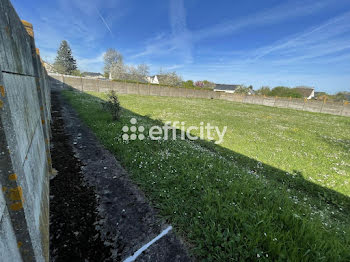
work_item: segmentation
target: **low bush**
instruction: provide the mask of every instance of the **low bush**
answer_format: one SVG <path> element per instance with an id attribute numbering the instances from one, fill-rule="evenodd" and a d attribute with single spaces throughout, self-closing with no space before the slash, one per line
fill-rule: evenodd
<path id="1" fill-rule="evenodd" d="M 107 101 L 102 102 L 102 106 L 104 110 L 110 112 L 112 116 L 113 120 L 119 120 L 121 112 L 121 108 L 119 100 L 114 90 L 113 90 L 108 94 L 108 98 Z"/>

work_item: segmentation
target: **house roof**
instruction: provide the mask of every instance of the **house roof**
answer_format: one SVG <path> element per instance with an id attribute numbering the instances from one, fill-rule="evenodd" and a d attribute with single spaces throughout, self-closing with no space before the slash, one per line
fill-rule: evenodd
<path id="1" fill-rule="evenodd" d="M 315 89 L 311 87 L 300 86 L 293 88 L 302 95 L 304 96 L 302 97 L 309 97 L 312 93 L 314 90 Z"/>
<path id="2" fill-rule="evenodd" d="M 235 85 L 221 84 L 216 84 L 214 88 L 214 90 L 230 91 L 233 91 L 242 86 L 239 85 Z"/>

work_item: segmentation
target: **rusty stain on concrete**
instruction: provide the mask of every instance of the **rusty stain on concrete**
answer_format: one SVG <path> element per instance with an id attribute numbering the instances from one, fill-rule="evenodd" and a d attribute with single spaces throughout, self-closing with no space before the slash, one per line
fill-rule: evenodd
<path id="1" fill-rule="evenodd" d="M 13 211 L 18 211 L 22 209 L 23 209 L 23 204 L 20 200 L 19 202 L 14 203 L 10 205 L 10 210 Z"/>
<path id="2" fill-rule="evenodd" d="M 10 36 L 10 29 L 7 25 L 5 28 L 5 30 L 8 36 Z"/>
<path id="3" fill-rule="evenodd" d="M 21 20 L 23 25 L 24 25 L 25 28 L 28 34 L 32 37 L 34 37 L 33 25 L 30 23 L 24 20 Z"/>
<path id="4" fill-rule="evenodd" d="M 8 178 L 9 178 L 9 180 L 13 181 L 17 180 L 17 176 L 14 172 L 13 174 L 10 174 Z"/>
<path id="5" fill-rule="evenodd" d="M 23 191 L 21 186 L 17 186 L 19 187 L 11 188 L 9 191 L 9 199 L 13 201 L 23 201 Z"/>
<path id="6" fill-rule="evenodd" d="M 0 86 L 0 92 L 3 98 L 4 96 L 5 98 L 5 90 L 3 86 L 1 84 Z"/>

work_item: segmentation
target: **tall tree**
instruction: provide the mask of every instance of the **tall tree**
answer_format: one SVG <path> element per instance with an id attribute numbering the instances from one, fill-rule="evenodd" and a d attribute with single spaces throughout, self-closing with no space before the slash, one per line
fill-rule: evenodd
<path id="1" fill-rule="evenodd" d="M 71 49 L 66 40 L 63 40 L 57 52 L 57 56 L 55 60 L 54 66 L 56 70 L 60 73 L 65 74 L 72 74 L 77 68 L 76 61 L 73 57 Z"/>
<path id="2" fill-rule="evenodd" d="M 104 72 L 109 74 L 112 73 L 113 70 L 112 70 L 114 66 L 116 66 L 120 68 L 121 65 L 123 65 L 123 55 L 116 50 L 111 48 L 109 48 L 104 55 L 104 61 L 105 65 L 104 68 Z"/>

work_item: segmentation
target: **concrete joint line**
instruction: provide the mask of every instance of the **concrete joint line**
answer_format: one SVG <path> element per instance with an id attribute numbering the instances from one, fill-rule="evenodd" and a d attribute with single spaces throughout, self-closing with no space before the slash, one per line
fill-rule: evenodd
<path id="1" fill-rule="evenodd" d="M 38 76 L 24 74 L 15 72 L 3 71 L 1 72 L 3 73 L 10 74 L 24 76 L 32 77 L 36 77 Z"/>
<path id="2" fill-rule="evenodd" d="M 159 235 L 151 240 L 151 241 L 144 245 L 139 249 L 131 256 L 125 259 L 123 262 L 131 262 L 135 261 L 138 256 L 144 251 L 148 248 L 154 243 L 160 239 L 164 236 L 171 230 L 172 230 L 172 226 L 168 226 L 167 228 L 162 231 Z"/>

